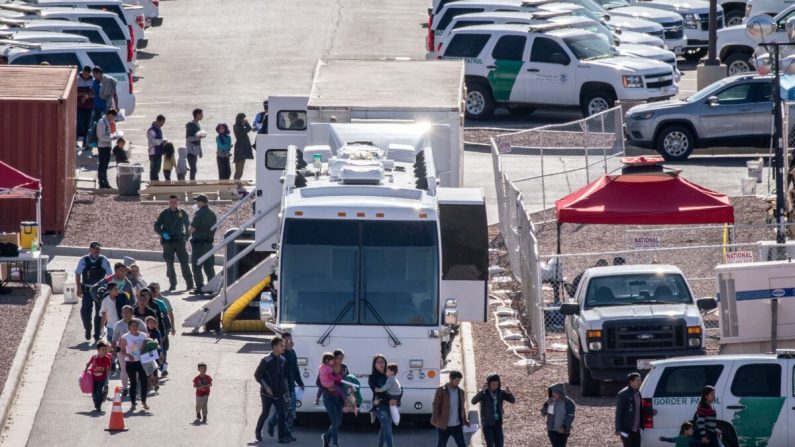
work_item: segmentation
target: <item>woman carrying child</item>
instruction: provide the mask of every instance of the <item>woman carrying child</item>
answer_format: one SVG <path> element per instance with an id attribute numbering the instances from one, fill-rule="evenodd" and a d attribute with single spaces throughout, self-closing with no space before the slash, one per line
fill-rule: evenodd
<path id="1" fill-rule="evenodd" d="M 371 373 L 368 379 L 369 388 L 373 391 L 373 415 L 379 420 L 380 426 L 378 447 L 393 447 L 394 445 L 392 430 L 392 423 L 393 423 L 389 406 L 393 404 L 397 405 L 398 399 L 389 399 L 385 392 L 379 392 L 375 390 L 384 386 L 387 381 L 386 369 L 388 364 L 385 358 L 382 354 L 376 354 L 373 359 Z"/>
<path id="2" fill-rule="evenodd" d="M 335 357 L 333 353 L 323 353 L 322 362 L 319 368 L 319 378 L 322 389 L 322 393 L 323 403 L 330 420 L 330 426 L 327 432 L 322 435 L 323 447 L 329 447 L 330 444 L 336 446 L 339 444 L 338 439 L 338 434 L 342 419 L 343 402 L 344 392 L 341 383 L 344 376 L 334 371 L 335 362 Z"/>

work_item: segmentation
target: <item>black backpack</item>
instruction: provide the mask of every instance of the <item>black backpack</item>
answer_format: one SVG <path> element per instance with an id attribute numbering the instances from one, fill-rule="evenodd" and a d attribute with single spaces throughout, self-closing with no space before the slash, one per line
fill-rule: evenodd
<path id="1" fill-rule="evenodd" d="M 17 257 L 19 254 L 19 249 L 17 245 L 13 243 L 9 242 L 2 242 L 0 245 L 0 256 L 5 257 Z"/>

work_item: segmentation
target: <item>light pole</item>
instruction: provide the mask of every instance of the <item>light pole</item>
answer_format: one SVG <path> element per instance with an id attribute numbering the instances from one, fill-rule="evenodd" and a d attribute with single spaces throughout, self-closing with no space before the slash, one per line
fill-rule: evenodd
<path id="1" fill-rule="evenodd" d="M 752 39 L 756 41 L 772 55 L 771 62 L 773 75 L 772 86 L 772 93 L 774 105 L 774 125 L 773 142 L 775 153 L 773 164 L 775 177 L 776 197 L 775 217 L 776 221 L 776 244 L 785 244 L 786 238 L 785 223 L 786 219 L 785 208 L 784 155 L 783 140 L 784 136 L 780 84 L 781 61 L 780 56 L 780 48 L 786 46 L 792 46 L 792 41 L 795 36 L 795 17 L 787 20 L 786 27 L 789 41 L 785 43 L 773 42 L 765 42 L 766 38 L 777 31 L 777 25 L 773 18 L 765 15 L 751 17 L 746 24 L 746 34 Z M 788 64 L 785 68 L 787 74 L 795 74 L 795 64 Z M 757 67 L 764 67 L 765 57 L 760 57 L 757 62 Z M 785 249 L 776 250 L 779 259 L 784 259 Z"/>

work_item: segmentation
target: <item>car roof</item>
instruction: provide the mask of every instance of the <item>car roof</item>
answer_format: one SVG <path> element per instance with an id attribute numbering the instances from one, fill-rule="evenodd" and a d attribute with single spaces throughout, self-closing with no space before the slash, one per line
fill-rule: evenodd
<path id="1" fill-rule="evenodd" d="M 611 276 L 616 274 L 635 273 L 675 273 L 682 274 L 682 272 L 677 266 L 664 264 L 629 264 L 627 265 L 619 265 L 589 268 L 588 271 L 590 276 Z"/>
<path id="2" fill-rule="evenodd" d="M 69 50 L 101 51 L 109 51 L 118 52 L 118 48 L 114 46 L 84 42 L 43 42 L 36 44 L 38 48 L 25 48 L 21 46 L 17 46 L 5 44 L 0 44 L 0 53 L 9 54 L 14 54 L 18 52 L 25 52 L 35 50 L 48 51 Z"/>
<path id="3" fill-rule="evenodd" d="M 461 7 L 473 7 L 479 5 L 495 5 L 514 6 L 518 7 L 522 5 L 522 0 L 458 0 L 453 2 L 450 2 L 444 5 L 444 8 Z"/>
<path id="4" fill-rule="evenodd" d="M 88 42 L 88 38 L 77 34 L 64 33 L 60 32 L 30 30 L 18 29 L 11 29 L 9 30 L 0 30 L 0 39 L 7 39 L 23 41 L 37 40 L 41 40 L 57 42 L 59 41 L 84 42 Z"/>
<path id="5" fill-rule="evenodd" d="M 488 33 L 503 32 L 517 32 L 526 33 L 537 32 L 544 29 L 550 29 L 559 27 L 559 25 L 552 24 L 548 23 L 532 24 L 491 24 L 477 25 L 459 28 L 452 31 L 453 34 L 467 33 L 472 32 L 484 32 Z"/>
<path id="6" fill-rule="evenodd" d="M 743 80 L 760 80 L 769 81 L 774 77 L 771 75 L 760 75 L 756 73 L 747 73 L 741 74 L 725 78 L 729 82 L 733 82 Z"/>
<path id="7" fill-rule="evenodd" d="M 55 19 L 51 20 L 43 19 L 38 19 L 26 20 L 24 18 L 19 26 L 10 25 L 10 28 L 15 29 L 26 29 L 39 28 L 43 29 L 48 28 L 61 28 L 88 29 L 95 29 L 99 30 L 103 29 L 99 25 L 83 22 Z"/>
<path id="8" fill-rule="evenodd" d="M 50 3 L 55 4 L 111 4 L 123 4 L 122 0 L 22 0 L 26 3 L 37 5 L 45 6 Z"/>
<path id="9" fill-rule="evenodd" d="M 43 17 L 49 15 L 91 16 L 97 16 L 120 17 L 116 13 L 109 11 L 86 8 L 64 7 L 51 7 L 31 6 L 31 12 L 27 13 L 23 12 L 6 9 L 0 9 L 0 16 L 14 18 L 24 18 L 33 16 L 38 17 Z"/>
<path id="10" fill-rule="evenodd" d="M 719 355 L 702 356 L 682 357 L 678 357 L 653 361 L 652 364 L 657 368 L 672 366 L 687 365 L 712 364 L 726 361 L 761 360 L 775 360 L 778 358 L 776 354 L 770 353 L 765 354 L 741 354 Z"/>

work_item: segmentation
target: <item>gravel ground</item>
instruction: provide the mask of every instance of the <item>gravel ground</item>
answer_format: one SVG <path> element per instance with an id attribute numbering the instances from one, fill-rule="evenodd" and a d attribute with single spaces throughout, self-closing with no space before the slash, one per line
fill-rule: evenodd
<path id="1" fill-rule="evenodd" d="M 90 242 L 96 240 L 108 247 L 159 251 L 161 247 L 158 238 L 153 229 L 153 224 L 159 214 L 167 205 L 151 204 L 143 204 L 135 197 L 126 197 L 111 195 L 78 193 L 75 198 L 63 237 L 48 236 L 44 238 L 44 243 L 52 245 L 81 246 L 87 247 Z M 216 233 L 216 242 L 229 229 L 236 226 L 235 218 L 229 218 Z M 216 205 L 210 203 L 209 205 L 219 218 L 234 205 L 228 203 Z M 251 207 L 244 205 L 238 210 L 241 223 L 251 217 Z M 192 204 L 181 204 L 181 207 L 192 213 L 191 208 Z"/>
<path id="2" fill-rule="evenodd" d="M 538 148 L 553 148 L 557 150 L 574 149 L 582 150 L 587 147 L 591 149 L 610 148 L 615 146 L 617 138 L 622 138 L 621 133 L 609 132 L 603 132 L 599 129 L 592 128 L 588 134 L 583 132 L 583 127 L 579 124 L 566 124 L 556 125 L 552 128 L 548 128 L 542 131 L 535 129 L 513 129 L 491 128 L 464 128 L 464 139 L 466 143 L 479 144 L 490 144 L 490 139 L 496 136 L 510 134 L 507 138 L 513 147 Z"/>
<path id="3" fill-rule="evenodd" d="M 31 288 L 11 283 L 12 294 L 0 295 L 0 324 L 3 329 L 0 333 L 0 392 L 2 391 L 9 370 L 11 366 L 34 304 L 35 290 Z"/>

